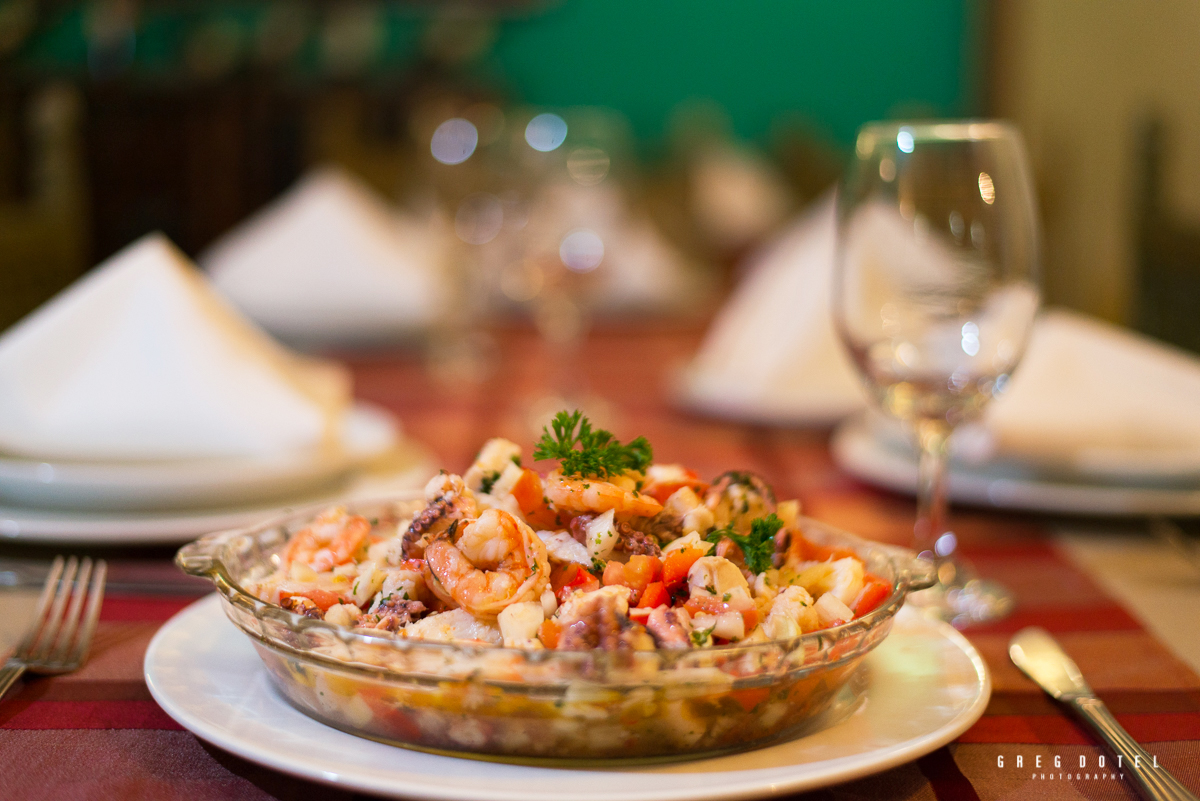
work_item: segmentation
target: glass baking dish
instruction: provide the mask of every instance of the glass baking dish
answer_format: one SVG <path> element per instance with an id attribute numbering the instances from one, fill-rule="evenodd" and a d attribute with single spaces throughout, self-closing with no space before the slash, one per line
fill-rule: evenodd
<path id="1" fill-rule="evenodd" d="M 885 639 L 908 592 L 933 585 L 933 567 L 908 551 L 864 540 L 808 518 L 797 522 L 805 537 L 818 544 L 853 550 L 864 560 L 868 571 L 891 583 L 891 594 L 877 609 L 847 624 L 786 640 L 685 650 L 593 651 L 526 650 L 406 639 L 379 631 L 352 630 L 293 613 L 248 594 L 241 585 L 273 570 L 272 556 L 321 509 L 308 509 L 253 527 L 209 535 L 180 549 L 175 563 L 187 573 L 212 579 L 228 618 L 249 637 L 281 693 L 300 710 L 329 725 L 354 734 L 407 747 L 495 757 L 583 760 L 678 758 L 745 749 L 795 734 L 826 710 L 868 652 Z M 410 497 L 347 504 L 352 513 L 381 518 Z"/>

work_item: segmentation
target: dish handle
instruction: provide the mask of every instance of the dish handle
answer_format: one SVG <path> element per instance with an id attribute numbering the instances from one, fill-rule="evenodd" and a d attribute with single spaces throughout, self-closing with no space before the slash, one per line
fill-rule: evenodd
<path id="1" fill-rule="evenodd" d="M 897 570 L 897 582 L 907 593 L 930 588 L 937 583 L 937 566 L 934 561 L 919 557 L 913 550 L 899 546 L 880 544 L 875 545 L 890 556 Z"/>
<path id="2" fill-rule="evenodd" d="M 919 557 L 908 552 L 907 564 L 902 565 L 900 579 L 905 585 L 908 592 L 932 588 L 938 582 L 937 565 L 933 560 Z"/>
<path id="3" fill-rule="evenodd" d="M 211 578 L 217 571 L 221 558 L 221 553 L 231 538 L 239 534 L 241 530 L 231 530 L 207 535 L 182 547 L 176 554 L 175 563 L 184 573 L 203 578 Z"/>

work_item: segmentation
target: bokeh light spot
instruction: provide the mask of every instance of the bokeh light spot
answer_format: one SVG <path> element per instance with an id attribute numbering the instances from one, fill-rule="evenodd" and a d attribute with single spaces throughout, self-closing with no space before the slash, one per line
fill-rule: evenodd
<path id="1" fill-rule="evenodd" d="M 567 268 L 577 272 L 588 272 L 599 266 L 604 257 L 604 244 L 600 236 L 590 229 L 576 229 L 565 236 L 561 242 L 559 252 L 561 261 Z"/>
<path id="2" fill-rule="evenodd" d="M 445 121 L 436 129 L 431 139 L 431 152 L 434 158 L 441 163 L 451 165 L 465 162 L 474 152 L 478 143 L 478 131 L 470 121 L 462 118 L 453 118 Z"/>
<path id="3" fill-rule="evenodd" d="M 562 145 L 566 138 L 568 128 L 566 123 L 560 116 L 550 113 L 544 113 L 536 116 L 528 123 L 525 133 L 526 141 L 532 148 L 541 152 L 550 152 Z"/>

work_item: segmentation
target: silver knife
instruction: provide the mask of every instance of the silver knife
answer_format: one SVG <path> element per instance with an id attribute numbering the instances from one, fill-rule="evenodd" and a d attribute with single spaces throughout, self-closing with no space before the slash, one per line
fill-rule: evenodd
<path id="1" fill-rule="evenodd" d="M 1162 767 L 1155 767 L 1156 761 L 1123 729 L 1100 699 L 1095 696 L 1075 663 L 1046 631 L 1038 627 L 1028 627 L 1020 631 L 1010 640 L 1009 655 L 1014 664 L 1051 696 L 1072 710 L 1090 727 L 1115 755 L 1120 756 L 1127 776 L 1139 794 L 1148 801 L 1197 801 L 1196 797 Z"/>

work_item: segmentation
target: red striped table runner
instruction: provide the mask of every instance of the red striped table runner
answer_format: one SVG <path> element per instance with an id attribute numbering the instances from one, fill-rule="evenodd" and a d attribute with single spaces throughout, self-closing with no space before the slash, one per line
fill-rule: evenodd
<path id="1" fill-rule="evenodd" d="M 968 633 L 991 667 L 995 691 L 984 717 L 956 742 L 914 762 L 867 779 L 801 796 L 805 798 L 954 799 L 1134 799 L 1121 781 L 1093 776 L 1101 750 L 1008 662 L 1005 649 L 1011 632 L 1033 623 L 1054 631 L 1125 727 L 1189 787 L 1200 790 L 1200 679 L 1054 547 L 1044 522 L 1022 516 L 959 510 L 953 523 L 965 550 L 982 573 L 1007 583 L 1020 603 L 1011 619 Z M 343 799 L 355 795 L 278 774 L 207 745 L 179 727 L 152 701 L 142 678 L 142 658 L 150 638 L 162 623 L 197 596 L 109 593 L 90 661 L 80 672 L 63 677 L 26 679 L 0 706 L 0 799 Z M 756 470 L 773 482 L 780 497 L 800 497 L 806 514 L 878 539 L 904 543 L 911 533 L 912 501 L 872 490 L 843 475 L 831 462 L 825 434 L 705 421 L 672 410 L 661 377 L 696 344 L 694 332 L 650 331 L 593 335 L 578 362 L 592 389 L 614 403 L 617 434 L 649 436 L 661 460 L 684 462 L 709 475 L 734 466 Z M 546 387 L 549 370 L 532 335 L 509 331 L 501 336 L 501 365 L 492 380 L 470 388 L 440 386 L 429 379 L 415 356 L 362 357 L 353 362 L 360 396 L 387 406 L 400 415 L 408 433 L 429 444 L 447 467 L 462 469 L 485 437 L 500 434 L 531 444 L 523 414 Z M 1091 770 L 1077 769 L 1082 756 Z"/>

